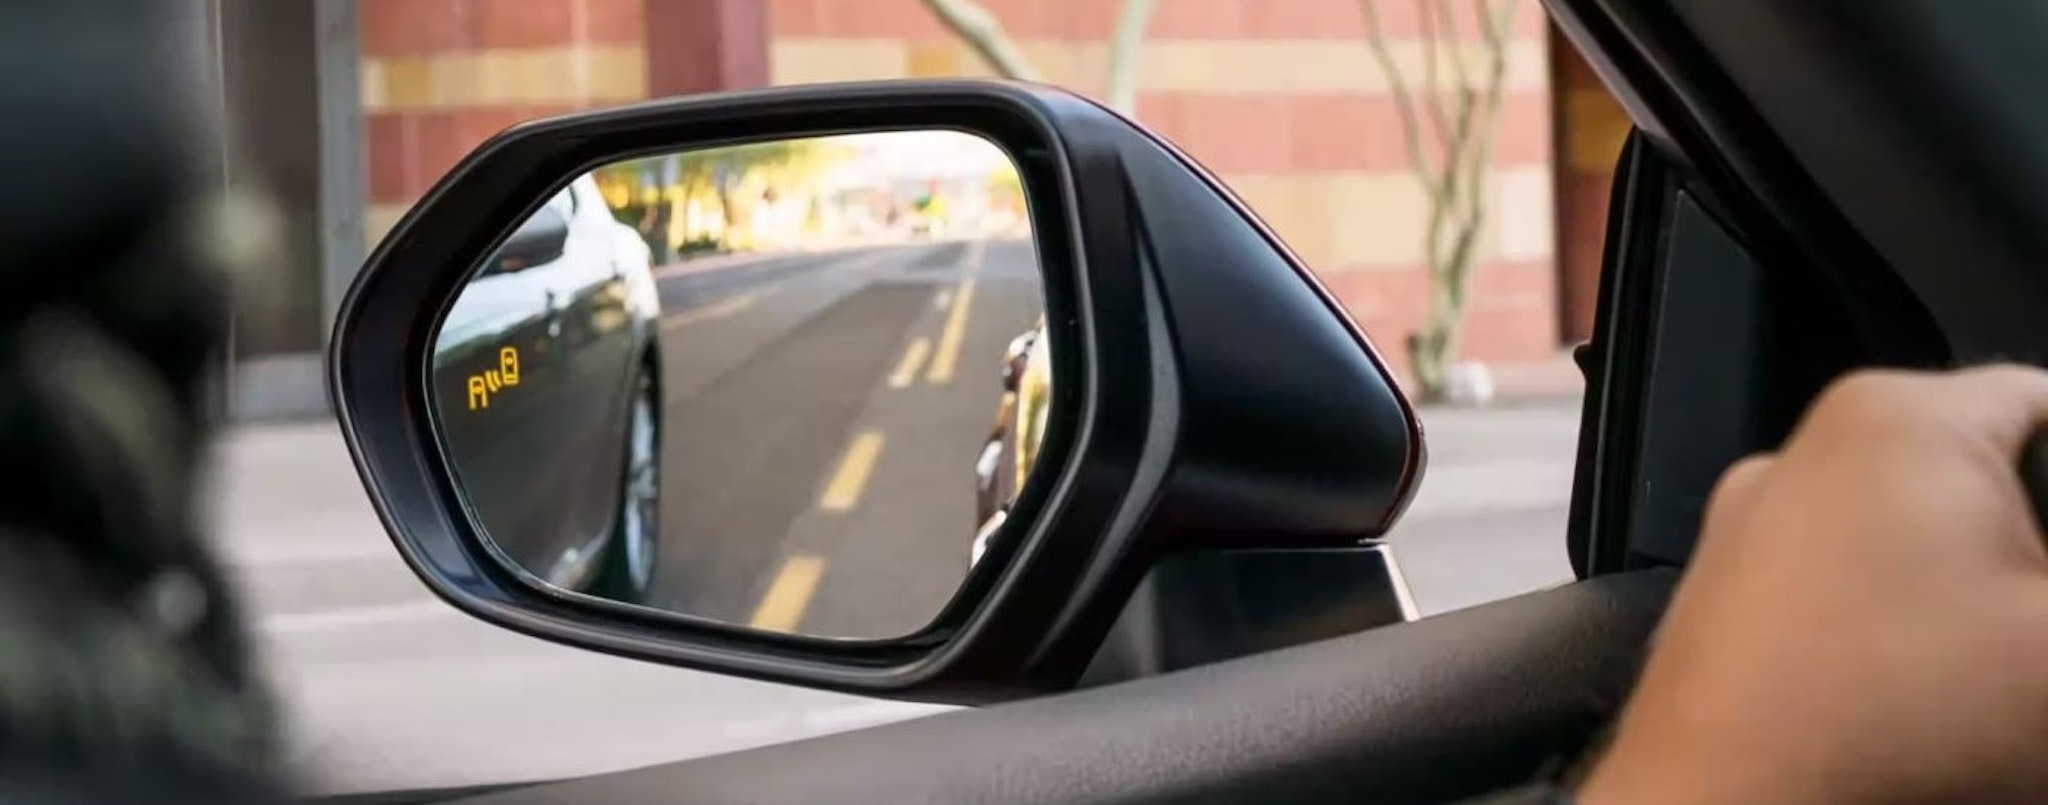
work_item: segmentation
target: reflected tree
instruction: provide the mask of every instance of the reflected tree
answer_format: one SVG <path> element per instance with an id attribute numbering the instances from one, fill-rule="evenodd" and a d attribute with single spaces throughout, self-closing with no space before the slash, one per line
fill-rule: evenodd
<path id="1" fill-rule="evenodd" d="M 772 195 L 789 192 L 845 157 L 846 151 L 824 139 L 794 139 L 757 142 L 683 152 L 615 163 L 598 169 L 600 185 L 615 189 L 610 195 L 620 220 L 636 227 L 663 256 L 672 254 L 668 233 L 676 214 L 703 200 L 717 209 L 724 223 L 720 236 L 697 247 L 733 248 L 733 235 L 750 208 L 749 188 Z M 687 249 L 691 243 L 672 244 Z"/>

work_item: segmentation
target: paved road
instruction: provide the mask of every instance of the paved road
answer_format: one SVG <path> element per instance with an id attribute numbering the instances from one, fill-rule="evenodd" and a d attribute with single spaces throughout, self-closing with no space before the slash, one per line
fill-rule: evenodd
<path id="1" fill-rule="evenodd" d="M 256 632 L 293 718 L 297 751 L 314 786 L 330 791 L 360 791 L 572 776 L 628 768 L 788 740 L 942 711 L 939 707 L 877 701 L 740 680 L 606 657 L 526 638 L 474 621 L 432 598 L 401 564 L 369 507 L 344 450 L 330 423 L 239 428 L 222 441 L 213 494 L 216 530 L 251 605 Z M 1561 544 L 1577 405 L 1565 403 L 1475 411 L 1427 411 L 1432 463 L 1418 499 L 1396 531 L 1394 547 L 1420 607 L 1427 615 L 1555 584 L 1567 575 Z M 809 608 L 835 607 L 829 571 Z M 902 331 L 929 333 L 922 318 Z M 976 371 L 962 360 L 960 378 Z"/>
<path id="2" fill-rule="evenodd" d="M 974 526 L 974 464 L 999 403 L 998 368 L 1008 341 L 1033 326 L 1042 309 L 1036 263 L 1027 239 L 868 248 L 701 271 L 669 271 L 664 277 L 665 440 L 662 549 L 650 603 L 672 610 L 770 629 L 822 636 L 880 638 L 909 634 L 928 622 L 956 591 L 965 573 Z"/>

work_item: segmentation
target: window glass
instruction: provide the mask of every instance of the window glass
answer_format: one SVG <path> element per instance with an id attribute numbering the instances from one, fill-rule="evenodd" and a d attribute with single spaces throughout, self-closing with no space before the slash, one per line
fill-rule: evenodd
<path id="1" fill-rule="evenodd" d="M 473 620 L 430 595 L 391 548 L 328 410 L 322 359 L 335 311 L 358 265 L 412 205 L 472 148 L 502 128 L 537 117 L 716 90 L 861 78 L 924 78 L 994 73 L 914 0 L 609 0 L 396 2 L 207 0 L 220 79 L 228 185 L 271 193 L 287 221 L 287 258 L 244 283 L 235 315 L 225 434 L 212 493 L 217 531 L 313 775 L 334 791 L 429 787 L 580 775 L 715 753 L 937 712 L 947 708 L 862 699 L 631 662 L 534 640 Z M 1440 294 L 1427 259 L 1429 204 L 1405 155 L 1393 93 L 1374 71 L 1302 78 L 1269 62 L 1270 53 L 1345 53 L 1343 63 L 1369 61 L 1358 3 L 1322 3 L 1328 14 L 1267 14 L 1305 0 L 1206 0 L 1220 13 L 1168 20 L 1169 2 L 1142 41 L 1173 58 L 1143 59 L 1126 111 L 1217 171 L 1317 272 L 1407 380 L 1419 377 L 1410 345 L 1439 297 L 1468 297 L 1454 354 L 1439 367 L 1443 399 L 1423 406 L 1431 465 L 1419 496 L 1390 536 L 1418 609 L 1428 615 L 1540 588 L 1569 578 L 1563 539 L 1578 419 L 1579 378 L 1565 355 L 1589 321 L 1608 183 L 1598 170 L 1554 163 L 1552 144 L 1599 138 L 1571 109 L 1593 102 L 1587 81 L 1552 91 L 1542 15 L 1525 2 L 1509 29 L 1496 143 L 1472 185 L 1489 204 L 1468 294 Z M 549 201 L 547 208 L 582 225 L 598 203 L 617 221 L 615 248 L 646 257 L 658 281 L 687 259 L 713 264 L 735 245 L 719 235 L 731 220 L 802 221 L 813 213 L 764 194 L 727 207 L 699 187 L 677 190 L 683 166 L 650 160 Z M 984 2 L 1040 74 L 1099 95 L 1106 59 L 1073 56 L 1109 48 L 1115 15 L 1097 13 L 1103 0 L 1044 0 L 1035 4 Z M 873 224 L 933 232 L 930 200 L 874 211 Z M 1430 44 L 1387 12 L 1390 41 L 1405 65 Z M 1217 64 L 1245 64 L 1223 92 L 1207 73 Z M 720 173 L 701 182 L 746 185 L 747 176 Z M 507 740 L 542 725 L 544 740 Z M 962 363 L 961 378 L 998 374 Z M 1333 24 L 1362 33 L 1333 38 Z"/>

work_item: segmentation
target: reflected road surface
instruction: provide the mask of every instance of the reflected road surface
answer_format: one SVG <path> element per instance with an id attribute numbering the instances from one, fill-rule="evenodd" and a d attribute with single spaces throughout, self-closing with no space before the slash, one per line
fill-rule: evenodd
<path id="1" fill-rule="evenodd" d="M 1039 273 L 1029 240 L 1020 238 L 898 245 L 671 266 L 661 271 L 664 438 L 662 544 L 650 604 L 667 609 L 775 630 L 836 637 L 888 637 L 911 633 L 929 621 L 957 589 L 966 570 L 975 519 L 973 464 L 986 438 L 1000 397 L 999 367 L 1007 342 L 1033 326 L 1042 311 Z"/>

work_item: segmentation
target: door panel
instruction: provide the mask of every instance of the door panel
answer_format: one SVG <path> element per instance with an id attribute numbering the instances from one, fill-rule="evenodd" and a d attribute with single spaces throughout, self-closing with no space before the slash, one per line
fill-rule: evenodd
<path id="1" fill-rule="evenodd" d="M 810 803 L 1270 803 L 1442 803 L 1526 781 L 1553 759 L 1571 756 L 1593 736 L 1626 694 L 1644 644 L 1672 589 L 1675 573 L 1648 571 L 1599 579 L 1432 618 L 1162 676 L 1035 700 L 953 713 L 788 744 L 568 782 L 522 788 L 461 801 L 481 805 L 531 805 L 688 802 Z"/>

